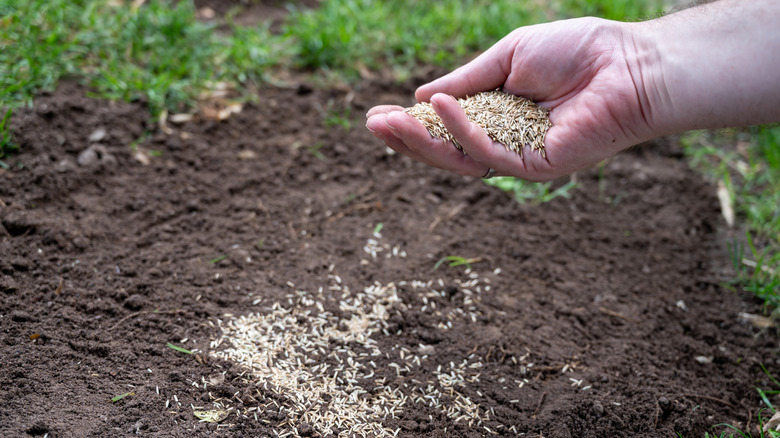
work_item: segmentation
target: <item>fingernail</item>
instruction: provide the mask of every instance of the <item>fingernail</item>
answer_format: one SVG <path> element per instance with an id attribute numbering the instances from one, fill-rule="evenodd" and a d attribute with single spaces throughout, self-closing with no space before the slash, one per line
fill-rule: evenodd
<path id="1" fill-rule="evenodd" d="M 372 123 L 370 121 L 372 117 L 373 119 L 373 115 L 366 120 L 366 128 L 373 134 L 375 134 L 379 131 L 374 130 L 368 125 Z"/>
<path id="2" fill-rule="evenodd" d="M 391 125 L 386 121 L 385 123 L 388 128 L 393 134 L 397 136 L 399 132 L 399 130 L 398 128 Z"/>
<path id="3" fill-rule="evenodd" d="M 440 107 L 440 103 L 438 101 L 439 99 L 448 97 L 448 95 L 441 93 L 437 93 L 431 97 L 431 104 L 433 107 L 437 112 Z"/>

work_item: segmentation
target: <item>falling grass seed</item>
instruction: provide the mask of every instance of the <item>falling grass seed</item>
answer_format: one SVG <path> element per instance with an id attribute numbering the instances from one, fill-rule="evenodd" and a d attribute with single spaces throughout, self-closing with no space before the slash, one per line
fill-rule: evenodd
<path id="1" fill-rule="evenodd" d="M 491 139 L 502 144 L 509 151 L 513 151 L 522 156 L 523 148 L 527 146 L 545 156 L 544 139 L 548 130 L 552 125 L 549 119 L 549 110 L 539 106 L 527 99 L 500 91 L 496 90 L 488 92 L 482 92 L 470 97 L 457 99 L 464 111 L 468 120 L 482 127 Z M 463 150 L 427 101 L 406 109 L 407 112 L 422 122 L 432 136 L 450 141 L 460 150 Z"/>

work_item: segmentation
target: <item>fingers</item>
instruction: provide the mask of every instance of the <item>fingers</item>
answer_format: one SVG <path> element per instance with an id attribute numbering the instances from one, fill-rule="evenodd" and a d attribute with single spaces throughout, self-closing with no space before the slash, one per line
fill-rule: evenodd
<path id="1" fill-rule="evenodd" d="M 414 117 L 402 111 L 396 111 L 384 112 L 378 110 L 369 112 L 371 115 L 366 123 L 368 129 L 389 147 L 398 152 L 429 165 L 463 175 L 482 177 L 487 171 L 487 167 L 477 162 L 454 147 L 452 143 L 432 137 L 426 128 Z"/>
<path id="2" fill-rule="evenodd" d="M 512 34 L 510 34 L 469 63 L 444 76 L 418 88 L 415 94 L 416 99 L 420 102 L 428 101 L 436 93 L 443 93 L 458 97 L 470 96 L 479 92 L 492 90 L 501 87 L 507 79 L 511 69 L 511 46 Z"/>
<path id="3" fill-rule="evenodd" d="M 398 106 L 382 106 L 373 108 L 369 111 L 366 126 L 372 134 L 384 142 L 387 146 L 396 151 L 428 165 L 463 175 L 477 177 L 484 177 L 490 168 L 495 169 L 495 176 L 515 176 L 531 181 L 548 181 L 560 176 L 560 169 L 553 169 L 551 158 L 559 158 L 560 147 L 555 150 L 548 149 L 546 158 L 536 151 L 526 148 L 522 156 L 512 151 L 507 151 L 504 146 L 492 140 L 481 127 L 468 121 L 459 103 L 449 95 L 437 94 L 431 97 L 431 103 L 447 129 L 457 140 L 463 151 L 456 149 L 452 143 L 432 137 L 423 124 Z"/>
<path id="4" fill-rule="evenodd" d="M 413 149 L 409 148 L 404 142 L 395 135 L 394 128 L 391 129 L 387 122 L 388 113 L 377 113 L 368 118 L 366 125 L 367 129 L 376 137 L 383 141 L 389 147 L 397 152 L 408 156 L 414 159 L 422 162 L 428 165 L 434 166 L 435 165 Z"/>
<path id="5" fill-rule="evenodd" d="M 380 105 L 372 108 L 368 111 L 366 115 L 367 119 L 372 117 L 374 115 L 382 113 L 388 113 L 394 111 L 403 111 L 404 109 L 403 107 L 395 105 Z"/>
<path id="6" fill-rule="evenodd" d="M 497 175 L 504 175 L 511 174 L 512 167 L 523 166 L 522 160 L 518 159 L 517 155 L 506 157 L 501 152 L 506 152 L 504 148 L 493 141 L 481 127 L 468 121 L 464 112 L 457 101 L 449 95 L 437 94 L 431 97 L 431 103 L 447 129 L 455 138 L 468 156 L 477 162 L 482 163 L 484 167 L 493 168 Z"/>
<path id="7" fill-rule="evenodd" d="M 483 176 L 486 168 L 493 168 L 497 176 L 516 176 L 531 181 L 543 181 L 550 180 L 558 176 L 551 167 L 550 162 L 537 152 L 526 147 L 522 156 L 515 152 L 506 150 L 504 146 L 492 140 L 481 127 L 468 121 L 464 112 L 456 100 L 450 96 L 442 94 L 437 94 L 431 97 L 432 106 L 439 116 L 447 129 L 455 138 L 462 147 L 464 152 L 475 162 L 482 165 L 483 174 L 474 176 Z"/>

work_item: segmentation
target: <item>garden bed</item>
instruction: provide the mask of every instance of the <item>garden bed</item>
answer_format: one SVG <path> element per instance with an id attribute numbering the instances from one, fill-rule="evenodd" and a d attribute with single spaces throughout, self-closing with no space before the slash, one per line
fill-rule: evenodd
<path id="1" fill-rule="evenodd" d="M 261 89 L 258 100 L 222 121 L 199 117 L 182 124 L 152 125 L 143 103 L 115 103 L 89 98 L 82 87 L 65 81 L 56 92 L 38 97 L 32 110 L 16 110 L 11 127 L 21 150 L 0 173 L 0 402 L 1 436 L 212 436 L 354 436 L 364 432 L 408 437 L 447 436 L 701 436 L 718 422 L 754 430 L 761 401 L 754 388 L 764 375 L 759 364 L 776 369 L 776 334 L 757 331 L 739 313 L 761 313 L 756 301 L 720 286 L 731 277 L 716 189 L 689 168 L 673 140 L 660 140 L 615 157 L 602 168 L 580 172 L 570 196 L 539 205 L 517 203 L 512 196 L 473 178 L 459 177 L 392 154 L 363 128 L 362 113 L 379 102 L 411 106 L 413 89 L 367 82 L 355 90 L 318 90 L 308 86 Z M 200 421 L 193 411 L 216 411 L 219 422 Z M 446 257 L 469 263 L 457 266 L 437 262 Z"/>

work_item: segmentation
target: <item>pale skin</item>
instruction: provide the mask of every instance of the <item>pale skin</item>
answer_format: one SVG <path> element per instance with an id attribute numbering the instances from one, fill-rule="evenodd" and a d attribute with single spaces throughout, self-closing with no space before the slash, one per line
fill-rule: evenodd
<path id="1" fill-rule="evenodd" d="M 447 128 L 464 148 L 462 153 L 450 143 L 431 137 L 423 125 L 398 106 L 380 105 L 368 111 L 366 127 L 392 149 L 434 167 L 469 176 L 481 177 L 494 168 L 495 175 L 514 176 L 533 181 L 547 181 L 589 167 L 631 146 L 656 137 L 690 130 L 753 125 L 780 121 L 780 0 L 719 0 L 645 22 L 627 23 L 584 17 L 516 29 L 470 63 L 416 90 L 417 101 L 430 101 Z M 481 128 L 467 121 L 455 99 L 498 88 L 530 99 L 549 109 L 553 125 L 545 139 L 546 158 L 528 148 L 521 157 L 491 140 Z"/>

